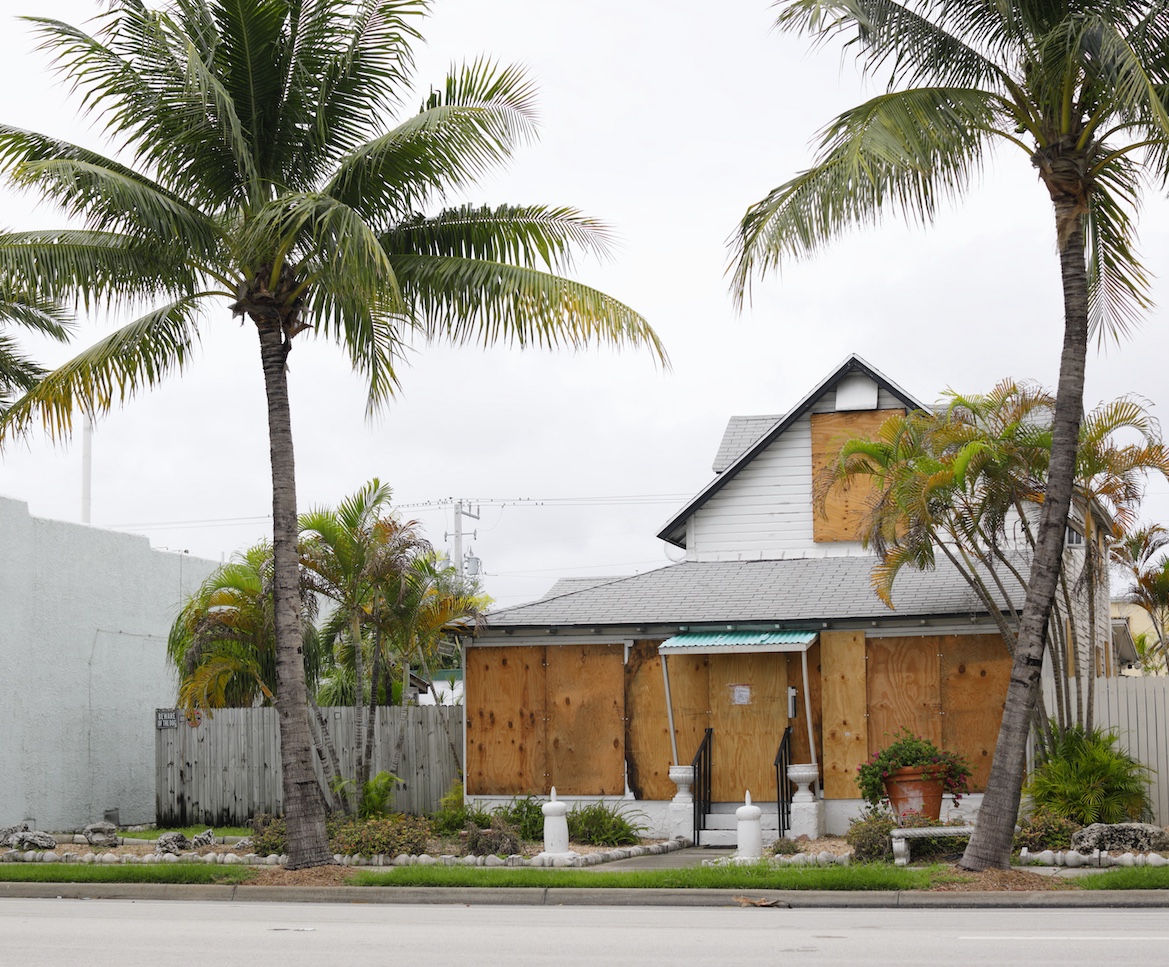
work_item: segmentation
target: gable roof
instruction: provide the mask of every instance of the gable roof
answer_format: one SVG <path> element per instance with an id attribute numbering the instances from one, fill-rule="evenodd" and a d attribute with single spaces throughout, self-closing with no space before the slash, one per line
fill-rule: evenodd
<path id="1" fill-rule="evenodd" d="M 713 462 L 712 469 L 716 474 L 721 473 L 734 463 L 736 459 L 765 433 L 783 418 L 783 414 L 753 416 L 745 415 L 735 415 L 730 417 L 717 453 Z"/>
<path id="2" fill-rule="evenodd" d="M 928 408 L 857 355 L 853 354 L 846 358 L 841 365 L 817 385 L 792 409 L 778 420 L 751 445 L 742 452 L 659 531 L 657 537 L 679 547 L 685 547 L 685 524 L 688 519 L 790 426 L 811 409 L 815 402 L 827 391 L 850 374 L 862 374 L 868 376 L 882 389 L 901 401 L 908 410 Z M 723 443 L 727 444 L 728 433 L 724 433 Z"/>
<path id="3" fill-rule="evenodd" d="M 892 613 L 874 593 L 870 576 L 874 560 L 871 556 L 837 556 L 728 562 L 685 562 L 587 587 L 580 588 L 487 614 L 487 631 L 528 628 L 597 627 L 607 625 L 746 623 L 755 622 L 814 622 L 835 619 L 916 618 L 925 616 L 985 614 L 985 608 L 955 569 L 942 559 L 934 571 L 922 572 L 906 569 L 898 578 L 894 596 L 897 611 Z"/>

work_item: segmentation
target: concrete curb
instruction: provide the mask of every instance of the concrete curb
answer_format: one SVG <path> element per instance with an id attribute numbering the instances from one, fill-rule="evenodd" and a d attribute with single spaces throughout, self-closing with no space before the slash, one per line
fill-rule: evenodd
<path id="1" fill-rule="evenodd" d="M 1169 908 L 1169 891 L 1034 891 L 954 892 L 879 891 L 874 892 L 555 888 L 331 887 L 297 887 L 171 884 L 109 884 L 0 882 L 0 898 L 91 899 L 332 903 L 557 906 L 629 906 L 722 907 L 743 905 L 739 898 L 778 908 L 806 909 L 861 908 L 917 909 L 1122 908 Z"/>

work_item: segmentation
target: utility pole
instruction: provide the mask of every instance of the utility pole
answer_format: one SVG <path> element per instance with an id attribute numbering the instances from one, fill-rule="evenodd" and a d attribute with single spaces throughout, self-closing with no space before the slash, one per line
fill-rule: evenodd
<path id="1" fill-rule="evenodd" d="M 453 501 L 454 510 L 453 551 L 454 563 L 460 578 L 465 577 L 465 563 L 463 557 L 463 524 L 462 520 L 464 516 L 476 520 L 480 519 L 479 507 L 473 514 L 470 510 L 464 508 L 464 502 L 460 498 Z M 472 534 L 477 537 L 477 530 Z"/>

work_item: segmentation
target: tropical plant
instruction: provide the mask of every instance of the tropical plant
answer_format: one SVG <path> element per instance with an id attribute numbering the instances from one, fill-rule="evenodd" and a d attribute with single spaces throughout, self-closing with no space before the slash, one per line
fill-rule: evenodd
<path id="1" fill-rule="evenodd" d="M 1034 523 L 1043 500 L 1051 448 L 1052 395 L 1034 384 L 1003 380 L 988 394 L 947 393 L 940 409 L 890 416 L 872 438 L 847 439 L 814 487 L 820 506 L 834 487 L 861 478 L 874 479 L 873 501 L 862 538 L 879 556 L 872 575 L 875 590 L 891 607 L 894 582 L 903 568 L 933 569 L 939 556 L 948 561 L 976 593 L 1000 631 L 1009 652 L 1016 652 L 1020 605 L 1027 589 L 1026 561 L 1037 543 Z M 1049 729 L 1092 724 L 1096 654 L 1111 646 L 1098 604 L 1105 568 L 1104 538 L 1132 527 L 1148 473 L 1169 477 L 1169 454 L 1157 424 L 1138 401 L 1126 397 L 1094 408 L 1084 419 L 1077 456 L 1074 502 L 1076 524 L 1084 540 L 1062 558 L 1047 651 L 1055 677 L 1056 716 L 1049 720 L 1041 695 L 1036 698 L 1040 742 L 1050 741 Z M 1087 622 L 1078 618 L 1075 599 L 1087 601 Z M 1075 682 L 1076 695 L 1070 695 L 1069 677 Z"/>
<path id="2" fill-rule="evenodd" d="M 952 795 L 956 804 L 969 791 L 968 780 L 972 774 L 966 759 L 961 754 L 940 748 L 930 739 L 916 735 L 906 727 L 889 736 L 889 741 L 857 768 L 856 783 L 864 800 L 875 807 L 889 801 L 884 781 L 899 769 L 908 768 L 920 769 L 923 779 L 941 781 L 944 794 Z"/>
<path id="3" fill-rule="evenodd" d="M 1013 842 L 1013 850 L 1019 851 L 1025 848 L 1032 852 L 1047 850 L 1068 850 L 1071 846 L 1072 835 L 1081 828 L 1081 824 L 1071 819 L 1057 815 L 1045 810 L 1035 810 L 1032 814 L 1020 820 Z"/>
<path id="4" fill-rule="evenodd" d="M 1117 732 L 1100 729 L 1073 728 L 1065 731 L 1033 770 L 1023 790 L 1038 811 L 1073 821 L 1083 826 L 1095 823 L 1115 823 L 1143 821 L 1151 814 L 1151 801 L 1148 790 L 1150 769 L 1117 747 Z"/>
<path id="5" fill-rule="evenodd" d="M 411 340 L 578 347 L 598 342 L 647 347 L 665 362 L 658 338 L 641 317 L 613 298 L 562 277 L 576 250 L 605 250 L 605 228 L 569 208 L 543 206 L 437 207 L 504 163 L 535 132 L 532 86 L 521 70 L 480 60 L 455 69 L 442 85 L 423 97 L 420 111 L 395 121 L 410 92 L 412 53 L 424 0 L 170 0 L 152 8 L 141 0 L 109 0 L 93 32 L 45 18 L 31 18 L 60 72 L 129 164 L 52 136 L 0 126 L 0 168 L 15 184 L 60 207 L 79 227 L 0 236 L 0 277 L 44 300 L 150 308 L 43 379 L 0 418 L 0 439 L 42 423 L 54 437 L 69 433 L 74 412 L 99 414 L 190 363 L 204 308 L 250 320 L 257 332 L 267 400 L 272 468 L 275 623 L 282 764 L 292 868 L 331 861 L 311 757 L 300 646 L 296 498 L 287 359 L 295 338 L 307 330 L 342 345 L 367 385 L 371 412 L 393 395 L 400 356 Z"/>
<path id="6" fill-rule="evenodd" d="M 1158 0 L 1004 0 L 991 4 L 946 0 L 780 0 L 779 28 L 844 39 L 856 53 L 865 74 L 885 73 L 889 82 L 880 94 L 837 117 L 822 134 L 815 163 L 748 209 L 733 240 L 733 292 L 744 300 L 751 278 L 775 271 L 783 260 L 809 255 L 853 226 L 868 224 L 890 209 L 922 224 L 933 220 L 940 200 L 964 194 L 995 145 L 1018 151 L 1035 168 L 1051 199 L 1064 300 L 1064 331 L 1046 487 L 1006 704 L 980 820 L 961 865 L 970 869 L 1007 866 L 1025 769 L 1027 738 L 1037 700 L 1046 629 L 1056 595 L 1064 535 L 1072 499 L 1089 333 L 1121 333 L 1148 305 L 1148 281 L 1133 248 L 1136 211 L 1143 179 L 1161 182 L 1169 171 L 1169 120 L 1164 93 L 1169 82 L 1169 15 Z"/>
<path id="7" fill-rule="evenodd" d="M 500 807 L 494 811 L 502 820 L 514 828 L 522 839 L 543 841 L 544 819 L 541 800 L 532 796 L 515 797 L 510 803 Z"/>
<path id="8" fill-rule="evenodd" d="M 440 800 L 440 809 L 429 817 L 436 835 L 455 835 L 471 823 L 480 828 L 488 828 L 491 823 L 491 815 L 487 811 L 466 805 L 463 784 L 461 780 L 455 780 L 448 791 Z"/>
<path id="9" fill-rule="evenodd" d="M 1140 607 L 1149 616 L 1156 638 L 1155 642 L 1142 641 L 1138 647 L 1143 671 L 1154 670 L 1159 666 L 1163 668 L 1169 656 L 1169 558 L 1154 559 L 1156 555 L 1169 543 L 1169 533 L 1159 523 L 1132 530 L 1124 539 L 1113 547 L 1112 560 L 1126 571 L 1131 582 L 1127 596 L 1128 601 Z M 1160 652 L 1158 657 L 1152 645 Z"/>
<path id="10" fill-rule="evenodd" d="M 603 801 L 598 801 L 586 804 L 576 803 L 566 815 L 569 837 L 572 842 L 588 845 L 618 846 L 637 845 L 645 828 L 636 818 L 619 807 Z"/>
<path id="11" fill-rule="evenodd" d="M 340 646 L 339 656 L 341 665 L 352 665 L 354 687 L 352 704 L 355 712 L 354 747 L 358 752 L 355 777 L 356 809 L 360 811 L 370 766 L 366 740 L 365 665 L 365 624 L 371 620 L 376 623 L 377 604 L 387 585 L 399 585 L 412 557 L 430 547 L 419 534 L 416 522 L 401 523 L 389 513 L 391 490 L 375 478 L 335 508 L 320 507 L 300 516 L 300 553 L 305 583 L 313 591 L 332 602 L 333 609 L 321 632 L 326 643 Z"/>
<path id="12" fill-rule="evenodd" d="M 182 608 L 169 633 L 167 648 L 168 657 L 179 673 L 178 705 L 186 710 L 274 705 L 276 690 L 276 647 L 272 593 L 273 565 L 271 544 L 260 542 L 214 570 Z M 306 680 L 314 689 L 321 670 L 321 649 L 313 620 L 317 601 L 302 585 L 302 646 Z"/>

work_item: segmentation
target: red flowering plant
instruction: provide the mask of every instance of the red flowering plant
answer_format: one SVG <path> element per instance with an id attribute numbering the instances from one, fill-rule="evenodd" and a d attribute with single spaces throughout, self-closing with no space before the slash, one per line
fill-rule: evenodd
<path id="1" fill-rule="evenodd" d="M 965 757 L 957 753 L 941 749 L 930 740 L 916 735 L 904 727 L 891 737 L 892 741 L 858 767 L 856 779 L 862 797 L 875 807 L 888 800 L 884 780 L 899 769 L 912 767 L 921 771 L 923 778 L 941 780 L 943 792 L 952 795 L 956 804 L 969 790 L 969 779 L 972 774 Z"/>

